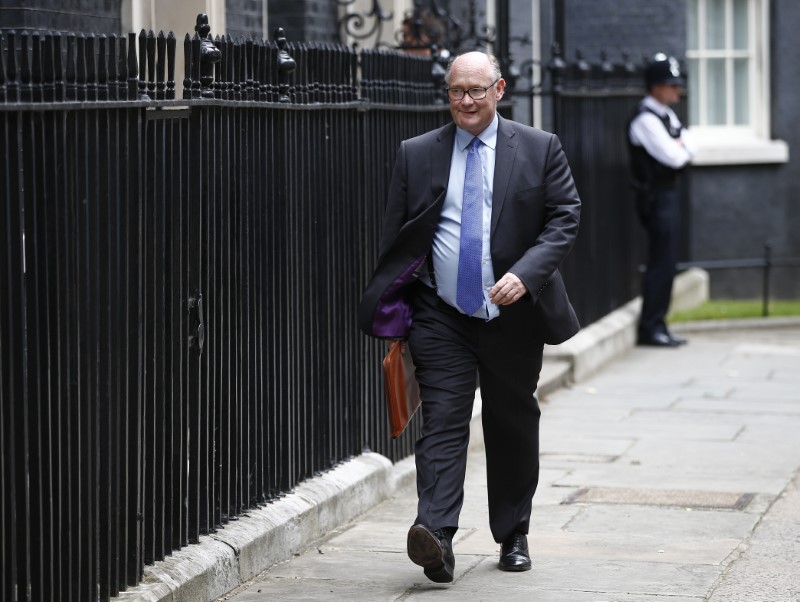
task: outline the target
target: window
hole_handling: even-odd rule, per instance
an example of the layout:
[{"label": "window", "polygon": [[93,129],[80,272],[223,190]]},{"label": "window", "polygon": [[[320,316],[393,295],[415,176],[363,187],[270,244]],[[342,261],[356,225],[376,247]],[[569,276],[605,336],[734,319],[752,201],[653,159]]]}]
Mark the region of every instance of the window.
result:
[{"label": "window", "polygon": [[748,83],[753,77],[756,64],[750,25],[754,20],[750,13],[755,8],[753,3],[746,0],[689,0],[688,46],[690,86],[695,93],[690,98],[690,125],[733,126],[751,127],[755,120],[751,114],[750,89]]},{"label": "window", "polygon": [[689,122],[702,148],[694,162],[702,164],[782,162],[788,161],[788,149],[782,141],[770,141],[768,0],[688,0],[687,31],[687,50]]}]

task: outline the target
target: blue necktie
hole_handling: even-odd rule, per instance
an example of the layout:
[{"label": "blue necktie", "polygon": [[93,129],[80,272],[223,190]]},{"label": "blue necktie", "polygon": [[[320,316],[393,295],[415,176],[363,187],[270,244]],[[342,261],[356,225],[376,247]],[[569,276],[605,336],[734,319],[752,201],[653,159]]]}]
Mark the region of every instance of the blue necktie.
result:
[{"label": "blue necktie", "polygon": [[459,307],[470,317],[484,304],[481,261],[482,257],[483,207],[484,196],[481,158],[479,153],[480,139],[476,137],[469,143],[466,165],[461,220],[460,244],[456,300]]}]

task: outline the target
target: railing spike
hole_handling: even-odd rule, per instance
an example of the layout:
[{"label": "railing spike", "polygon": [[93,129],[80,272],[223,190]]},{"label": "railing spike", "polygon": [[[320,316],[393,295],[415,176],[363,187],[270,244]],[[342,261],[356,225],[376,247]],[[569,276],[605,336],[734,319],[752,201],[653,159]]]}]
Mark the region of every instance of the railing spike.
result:
[{"label": "railing spike", "polygon": [[138,59],[139,63],[138,68],[138,93],[137,100],[151,100],[147,93],[147,83],[146,79],[147,75],[147,32],[143,28],[138,35]]},{"label": "railing spike", "polygon": [[108,38],[102,34],[98,37],[97,72],[97,100],[108,100],[109,96],[108,85],[108,65],[107,48]]},{"label": "railing spike", "polygon": [[119,39],[116,34],[111,34],[108,39],[108,82],[107,86],[108,92],[108,98],[112,100],[117,100],[119,95],[118,82],[118,69],[119,65],[118,56],[119,49],[118,44]]},{"label": "railing spike", "polygon": [[192,40],[189,34],[187,33],[184,38],[184,58],[185,56],[184,67],[183,94],[183,99],[188,99],[192,97],[191,93],[192,83],[191,74],[192,64],[195,59],[192,55]]},{"label": "railing spike", "polygon": [[148,31],[146,44],[147,60],[147,79],[146,83],[148,92],[148,97],[151,99],[157,99],[156,88],[156,37],[152,29]]},{"label": "railing spike", "polygon": [[197,98],[201,97],[201,83],[200,79],[201,75],[201,57],[200,53],[201,45],[201,41],[198,33],[196,32],[191,40],[191,52],[192,56],[191,75],[191,98]]},{"label": "railing spike", "polygon": [[86,83],[87,79],[86,70],[86,36],[81,33],[77,35],[76,42],[76,100],[81,101],[86,101]]},{"label": "railing spike", "polygon": [[138,76],[139,68],[137,56],[137,34],[131,31],[128,35],[128,44],[127,79],[128,84],[127,91],[127,100],[136,100],[138,92]]},{"label": "railing spike", "polygon": [[30,35],[27,31],[23,31],[20,35],[20,99],[23,103],[32,101],[31,84],[31,73],[29,53],[28,51],[29,47]]},{"label": "railing spike", "polygon": [[84,49],[85,54],[86,72],[87,100],[96,101],[98,98],[98,69],[96,61],[95,43],[98,39],[94,34],[90,34],[86,39]]},{"label": "railing spike", "polygon": [[117,96],[120,100],[124,100],[128,98],[128,87],[127,83],[128,71],[128,55],[127,57],[128,39],[122,35],[119,39],[119,47],[117,59],[118,66],[117,89]]},{"label": "railing spike", "polygon": [[175,62],[176,40],[174,33],[170,31],[167,37],[167,72],[166,95],[166,99],[175,99]]},{"label": "railing spike", "polygon": [[43,56],[42,42],[43,43],[41,34],[37,31],[32,33],[31,40],[32,59],[31,68],[31,99],[35,102],[43,100],[44,93],[43,86],[43,66],[42,62]]},{"label": "railing spike", "polygon": [[166,69],[166,38],[162,29],[156,37],[156,73],[155,77],[156,81],[156,99],[161,100],[165,99],[166,83],[165,79]]},{"label": "railing spike", "polygon": [[66,37],[66,64],[65,93],[65,99],[69,101],[77,99],[76,68],[76,55],[77,39],[74,33],[69,33]]},{"label": "railing spike", "polygon": [[0,103],[6,102],[6,86],[7,78],[5,65],[6,61],[4,50],[6,47],[3,33],[0,30]]}]

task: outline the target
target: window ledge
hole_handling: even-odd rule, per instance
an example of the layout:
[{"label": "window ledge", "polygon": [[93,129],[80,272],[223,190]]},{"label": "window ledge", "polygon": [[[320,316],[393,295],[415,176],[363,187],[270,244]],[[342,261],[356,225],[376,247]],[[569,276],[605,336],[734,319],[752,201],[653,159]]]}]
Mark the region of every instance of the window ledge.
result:
[{"label": "window ledge", "polygon": [[691,164],[695,166],[787,163],[789,159],[789,148],[786,142],[779,140],[739,139],[735,140],[717,139],[696,140],[697,152]]}]

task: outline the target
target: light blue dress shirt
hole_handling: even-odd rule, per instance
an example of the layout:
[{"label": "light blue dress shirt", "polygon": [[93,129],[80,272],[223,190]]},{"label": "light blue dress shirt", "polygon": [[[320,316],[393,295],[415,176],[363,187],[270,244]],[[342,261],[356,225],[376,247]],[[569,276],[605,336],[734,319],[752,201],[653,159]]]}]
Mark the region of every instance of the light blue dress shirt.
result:
[{"label": "light blue dress shirt", "polygon": [[[467,148],[474,135],[457,127],[452,155],[449,182],[439,224],[433,240],[433,263],[438,294],[445,302],[459,310],[456,300],[461,220],[467,153]],[[482,272],[484,304],[474,313],[473,317],[489,320],[499,316],[499,308],[489,301],[488,292],[495,283],[490,250],[490,239],[493,181],[495,162],[498,125],[499,120],[496,114],[489,126],[478,136],[483,144],[478,148],[481,158],[483,175],[482,179],[484,193],[483,216]]]}]

